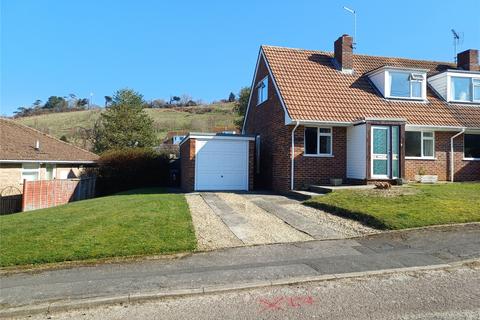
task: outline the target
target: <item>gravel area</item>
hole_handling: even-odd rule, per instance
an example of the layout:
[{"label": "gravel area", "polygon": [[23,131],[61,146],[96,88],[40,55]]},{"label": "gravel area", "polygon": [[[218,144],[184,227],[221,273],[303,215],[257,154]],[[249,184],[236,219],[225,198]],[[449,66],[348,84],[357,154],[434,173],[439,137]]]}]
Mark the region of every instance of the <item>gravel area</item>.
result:
[{"label": "gravel area", "polygon": [[293,210],[318,223],[327,226],[332,229],[348,237],[359,236],[363,235],[376,233],[380,232],[379,230],[365,226],[357,221],[336,216],[318,209],[306,206],[300,203],[293,203],[286,205],[287,208]]},{"label": "gravel area", "polygon": [[243,244],[228,228],[218,216],[214,214],[210,208],[199,194],[190,194],[185,196],[189,206],[194,226],[197,239],[197,250],[201,251],[205,251],[228,247],[242,246]]},{"label": "gravel area", "polygon": [[[314,208],[304,206],[300,202],[278,195],[263,195],[216,192],[215,195],[219,205],[224,203],[229,209],[226,216],[217,215],[218,208],[212,207],[205,200],[208,194],[187,194],[186,198],[190,208],[197,239],[197,250],[205,251],[237,246],[306,241],[317,239],[325,239],[349,237],[375,233],[380,231],[363,225],[356,221],[339,217]],[[253,202],[259,198],[271,202],[280,207],[307,219],[309,228],[317,224],[321,233],[309,235],[307,231],[295,225],[288,224],[281,215],[277,215],[267,211]]]},{"label": "gravel area", "polygon": [[297,230],[289,226],[282,220],[266,212],[258,207],[240,194],[228,193],[216,193],[220,198],[228,203],[235,211],[243,216],[247,221],[249,229],[249,234],[251,235],[245,244],[249,245],[258,244],[290,242],[313,240],[313,238],[304,233]]}]

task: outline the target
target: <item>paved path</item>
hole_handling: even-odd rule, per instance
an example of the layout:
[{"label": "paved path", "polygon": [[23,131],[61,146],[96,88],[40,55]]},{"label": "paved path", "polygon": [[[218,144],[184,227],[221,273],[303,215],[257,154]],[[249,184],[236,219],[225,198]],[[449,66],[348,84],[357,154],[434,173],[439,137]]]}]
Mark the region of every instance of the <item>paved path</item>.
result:
[{"label": "paved path", "polygon": [[182,259],[170,260],[145,261],[133,263],[99,265],[94,267],[80,267],[61,270],[47,271],[34,274],[17,274],[1,277],[0,289],[1,291],[0,306],[4,308],[61,300],[90,298],[126,294],[131,294],[179,289],[201,288],[218,285],[247,284],[253,281],[263,280],[268,281],[293,277],[312,276],[394,268],[442,264],[460,260],[480,257],[480,223],[459,226],[424,229],[380,234],[354,239],[318,241],[233,248],[196,254]]},{"label": "paved path", "polygon": [[317,282],[291,286],[284,286],[219,293],[189,297],[182,297],[139,303],[129,303],[125,305],[104,306],[65,312],[37,315],[30,319],[69,319],[93,320],[180,319],[292,319],[326,319],[386,320],[390,319],[421,320],[480,319],[480,265],[468,267],[461,267],[443,270],[401,273]]}]

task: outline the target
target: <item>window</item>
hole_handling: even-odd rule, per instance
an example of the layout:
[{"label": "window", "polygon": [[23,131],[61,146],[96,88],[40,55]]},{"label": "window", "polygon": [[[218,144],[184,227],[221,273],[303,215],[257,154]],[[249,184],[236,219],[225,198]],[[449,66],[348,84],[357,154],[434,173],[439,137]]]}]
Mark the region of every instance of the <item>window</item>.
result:
[{"label": "window", "polygon": [[267,76],[257,84],[257,105],[258,105],[264,102],[268,99],[268,76]]},{"label": "window", "polygon": [[472,79],[473,89],[473,100],[476,101],[480,101],[480,79]]},{"label": "window", "polygon": [[51,180],[55,179],[55,165],[53,164],[46,164],[46,174],[45,179],[47,180]]},{"label": "window", "polygon": [[410,98],[421,99],[423,96],[423,89],[424,75],[419,73],[395,72],[390,72],[390,97]]},{"label": "window", "polygon": [[470,78],[460,77],[452,77],[451,80],[451,87],[453,100],[460,101],[471,101],[471,80]]},{"label": "window", "polygon": [[24,163],[22,166],[22,183],[24,179],[25,180],[30,181],[34,181],[39,180],[39,175],[40,165],[37,163]]},{"label": "window", "polygon": [[480,159],[480,134],[465,134],[464,137],[464,158],[471,158]]},{"label": "window", "polygon": [[430,158],[434,158],[434,144],[435,146],[434,137],[434,132],[424,131],[407,131],[405,134],[405,154],[407,157]]},{"label": "window", "polygon": [[304,146],[304,155],[332,155],[332,128],[305,127]]},{"label": "window", "polygon": [[451,100],[455,101],[470,102],[480,102],[480,79],[475,79],[467,77],[451,77]]}]

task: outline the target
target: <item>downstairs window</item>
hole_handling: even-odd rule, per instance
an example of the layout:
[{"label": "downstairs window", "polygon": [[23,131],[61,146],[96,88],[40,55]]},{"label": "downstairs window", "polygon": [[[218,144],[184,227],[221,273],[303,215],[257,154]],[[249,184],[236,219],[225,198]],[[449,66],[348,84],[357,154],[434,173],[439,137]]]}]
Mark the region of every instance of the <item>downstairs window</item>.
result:
[{"label": "downstairs window", "polygon": [[428,158],[434,158],[434,132],[426,131],[407,131],[405,134],[405,157]]},{"label": "downstairs window", "polygon": [[328,156],[332,155],[332,128],[307,127],[305,128],[304,145],[304,154],[307,155]]},{"label": "downstairs window", "polygon": [[464,158],[475,159],[480,159],[480,134],[464,134]]}]

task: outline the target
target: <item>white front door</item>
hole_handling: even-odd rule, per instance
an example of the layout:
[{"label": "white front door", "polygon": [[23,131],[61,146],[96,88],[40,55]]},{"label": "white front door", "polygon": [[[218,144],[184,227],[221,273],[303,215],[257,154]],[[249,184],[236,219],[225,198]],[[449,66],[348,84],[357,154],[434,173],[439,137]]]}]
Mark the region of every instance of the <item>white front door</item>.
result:
[{"label": "white front door", "polygon": [[387,179],[396,178],[399,176],[400,168],[400,161],[399,156],[400,150],[399,145],[399,126],[372,126],[371,131],[371,179]]},{"label": "white front door", "polygon": [[248,190],[248,153],[249,141],[242,140],[216,139],[196,139],[195,146],[196,153],[195,166],[195,190]]},{"label": "white front door", "polygon": [[372,138],[371,145],[371,177],[374,179],[386,179],[390,178],[390,127],[386,126],[372,126],[371,133]]}]

